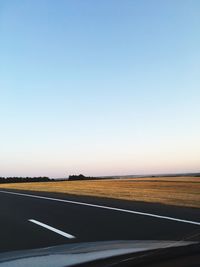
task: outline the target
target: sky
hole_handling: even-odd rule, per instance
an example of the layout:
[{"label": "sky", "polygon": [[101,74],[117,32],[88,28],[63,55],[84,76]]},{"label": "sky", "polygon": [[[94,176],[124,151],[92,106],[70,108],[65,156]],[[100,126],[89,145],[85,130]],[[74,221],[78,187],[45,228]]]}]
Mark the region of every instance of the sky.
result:
[{"label": "sky", "polygon": [[170,0],[166,1],[154,0],[103,0],[99,1],[87,0],[46,0],[23,1],[1,0],[0,5],[0,176],[35,176],[66,177],[71,174],[82,174],[93,176],[185,172],[200,172],[200,0]]}]

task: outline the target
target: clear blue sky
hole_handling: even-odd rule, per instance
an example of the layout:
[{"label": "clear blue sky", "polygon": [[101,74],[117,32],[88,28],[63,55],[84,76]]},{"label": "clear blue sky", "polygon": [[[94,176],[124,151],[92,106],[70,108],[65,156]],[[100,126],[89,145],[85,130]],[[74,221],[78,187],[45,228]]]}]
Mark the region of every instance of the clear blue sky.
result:
[{"label": "clear blue sky", "polygon": [[114,0],[89,1],[85,0],[57,1],[51,0],[18,1],[2,0],[0,6],[0,176],[33,176],[46,175],[52,177],[64,177],[69,174],[81,173],[89,175],[136,174],[169,172],[200,171],[200,15],[200,1],[170,0],[166,1],[154,0]]}]

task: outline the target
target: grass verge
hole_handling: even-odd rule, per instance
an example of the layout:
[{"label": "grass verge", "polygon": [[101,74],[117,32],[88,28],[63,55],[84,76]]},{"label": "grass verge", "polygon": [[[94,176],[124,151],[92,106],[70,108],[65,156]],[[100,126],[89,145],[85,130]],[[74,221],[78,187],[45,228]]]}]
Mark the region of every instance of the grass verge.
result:
[{"label": "grass verge", "polygon": [[146,178],[126,179],[104,180],[80,181],[69,181],[47,182],[14,183],[10,184],[0,184],[0,188],[11,189],[16,189],[49,192],[56,192],[77,195],[82,195],[103,197],[136,201],[141,201],[158,203],[190,207],[200,208],[200,177],[158,177],[154,178]]}]

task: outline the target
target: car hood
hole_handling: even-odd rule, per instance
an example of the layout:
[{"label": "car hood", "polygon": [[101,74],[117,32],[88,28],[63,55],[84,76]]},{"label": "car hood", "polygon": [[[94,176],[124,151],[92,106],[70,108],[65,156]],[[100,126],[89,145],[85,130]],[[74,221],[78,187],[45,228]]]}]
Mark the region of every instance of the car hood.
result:
[{"label": "car hood", "polygon": [[139,240],[132,241],[111,241],[99,242],[79,243],[75,243],[44,248],[28,250],[20,251],[13,251],[4,253],[0,253],[0,267],[6,267],[10,266],[15,267],[28,267],[32,266],[49,267],[55,267],[74,266],[85,263],[109,258],[122,255],[151,251],[152,250],[162,249],[192,245],[196,242],[173,241]]}]

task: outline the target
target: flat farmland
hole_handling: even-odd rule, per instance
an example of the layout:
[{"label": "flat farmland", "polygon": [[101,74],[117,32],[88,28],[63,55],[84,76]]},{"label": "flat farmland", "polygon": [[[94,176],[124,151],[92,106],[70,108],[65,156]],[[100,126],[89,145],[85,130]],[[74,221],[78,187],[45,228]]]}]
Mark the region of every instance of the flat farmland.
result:
[{"label": "flat farmland", "polygon": [[200,177],[149,177],[149,178],[119,179],[88,180],[82,181],[66,181],[40,182],[20,183],[0,184],[0,188],[5,189],[13,189],[48,192],[56,192],[74,195],[81,195],[102,197],[135,201],[140,201],[173,205],[191,207],[200,208]]}]

